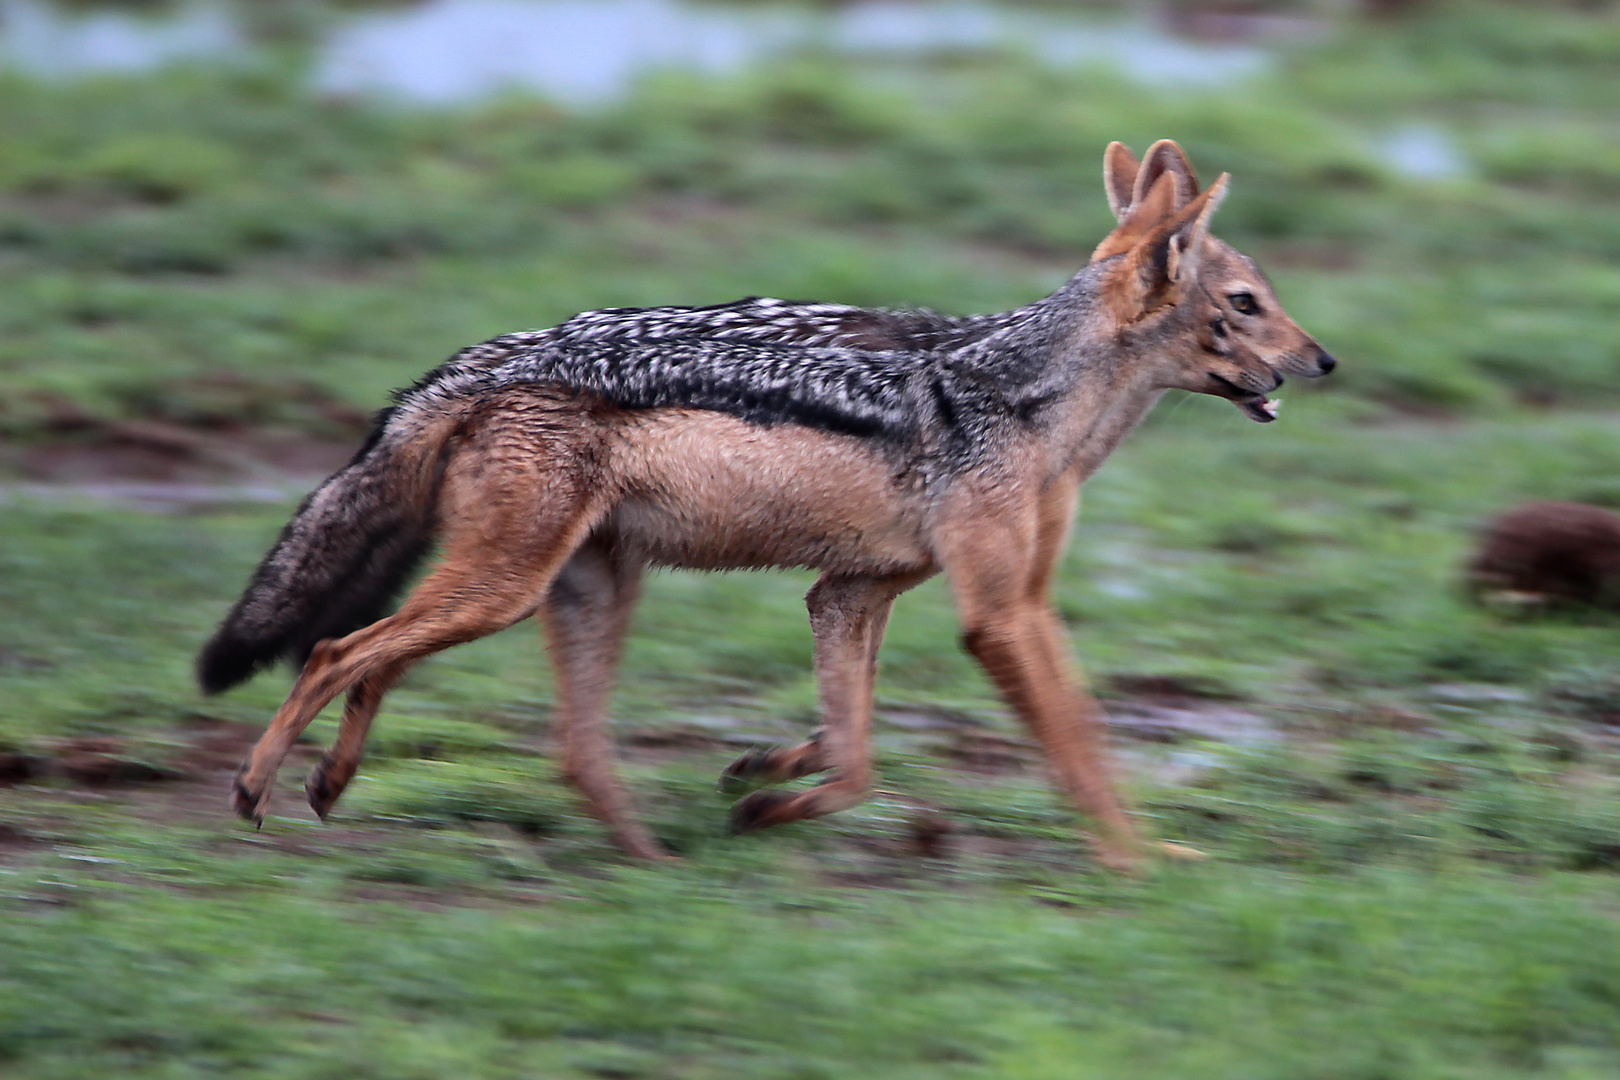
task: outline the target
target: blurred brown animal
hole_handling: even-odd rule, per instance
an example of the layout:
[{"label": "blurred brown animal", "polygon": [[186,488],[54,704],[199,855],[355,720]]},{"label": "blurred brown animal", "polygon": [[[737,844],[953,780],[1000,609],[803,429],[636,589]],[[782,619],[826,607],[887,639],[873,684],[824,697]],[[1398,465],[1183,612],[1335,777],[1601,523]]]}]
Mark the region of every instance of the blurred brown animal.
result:
[{"label": "blurred brown animal", "polygon": [[[824,727],[805,745],[747,755],[727,771],[729,782],[752,787],[832,769],[832,779],[804,792],[757,790],[734,807],[739,830],[836,813],[863,800],[872,781],[869,745],[877,656],[894,599],[938,572],[950,580],[966,645],[1043,746],[1063,789],[1097,828],[1096,851],[1108,865],[1134,867],[1143,849],[1110,779],[1099,706],[1083,689],[1049,593],[1077,505],[1079,487],[1171,387],[1224,397],[1257,422],[1275,419],[1271,393],[1287,374],[1326,375],[1335,360],[1289,318],[1254,262],[1208,234],[1228,178],[1202,191],[1181,148],[1163,140],[1140,161],[1118,142],[1105,155],[1105,189],[1119,222],[1085,268],[1054,294],[1017,311],[962,319],[755,298],[711,308],[609,309],[469,348],[399,396],[357,458],[308,497],[198,660],[203,688],[222,691],[280,657],[306,661],[290,695],[238,774],[231,798],[240,815],[262,822],[279,766],[306,724],[336,695],[349,694],[337,741],[307,782],[309,801],[324,818],[352,777],[381,697],[416,660],[539,614],[557,671],[564,769],[628,853],[662,857],[617,777],[605,721],[616,662],[644,566],[714,569],[803,566],[822,572],[807,598]],[[435,540],[443,557],[394,615],[377,616]]]},{"label": "blurred brown animal", "polygon": [[1468,568],[1468,583],[1474,596],[1482,601],[1541,606],[1572,604],[1620,610],[1620,515],[1600,507],[1570,502],[1543,501],[1524,504],[1497,517],[1483,530],[1477,551]]}]

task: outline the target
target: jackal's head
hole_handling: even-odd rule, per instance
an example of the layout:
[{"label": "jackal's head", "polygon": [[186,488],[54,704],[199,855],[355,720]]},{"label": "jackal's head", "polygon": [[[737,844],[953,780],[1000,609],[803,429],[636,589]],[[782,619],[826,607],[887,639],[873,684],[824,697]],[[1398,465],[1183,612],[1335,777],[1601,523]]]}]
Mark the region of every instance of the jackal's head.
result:
[{"label": "jackal's head", "polygon": [[1105,185],[1119,225],[1095,250],[1091,261],[1117,260],[1104,288],[1108,306],[1120,332],[1148,362],[1159,366],[1160,385],[1225,397],[1256,421],[1268,422],[1276,418],[1277,403],[1267,397],[1291,374],[1315,378],[1332,371],[1337,361],[1284,312],[1268,280],[1251,259],[1209,234],[1209,220],[1227,192],[1226,173],[1202,193],[1187,156],[1173,141],[1161,140],[1140,161],[1122,143],[1111,143],[1105,157]]}]

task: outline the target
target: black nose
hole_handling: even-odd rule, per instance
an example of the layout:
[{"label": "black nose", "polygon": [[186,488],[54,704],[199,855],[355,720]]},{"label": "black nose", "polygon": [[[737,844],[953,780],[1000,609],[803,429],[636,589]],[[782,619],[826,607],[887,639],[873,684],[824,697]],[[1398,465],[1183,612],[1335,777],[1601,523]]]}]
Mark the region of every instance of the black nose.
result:
[{"label": "black nose", "polygon": [[1319,355],[1317,361],[1320,370],[1318,375],[1326,375],[1332,372],[1336,367],[1338,362],[1334,356],[1324,350],[1319,350]]}]

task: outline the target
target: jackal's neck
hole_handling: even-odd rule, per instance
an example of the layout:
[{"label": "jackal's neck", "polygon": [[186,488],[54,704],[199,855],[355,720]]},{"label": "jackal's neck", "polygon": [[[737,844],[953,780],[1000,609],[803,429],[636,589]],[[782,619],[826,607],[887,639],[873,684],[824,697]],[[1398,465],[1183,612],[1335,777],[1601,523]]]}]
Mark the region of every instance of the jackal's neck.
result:
[{"label": "jackal's neck", "polygon": [[1016,365],[1025,381],[1020,397],[1040,404],[1032,416],[1053,475],[1077,468],[1083,479],[1091,475],[1158,402],[1164,390],[1151,379],[1151,369],[1121,337],[1103,302],[1101,288],[1108,266],[1102,263],[1085,268],[1054,293],[1017,312],[1006,329],[986,339],[984,345],[1019,359]]},{"label": "jackal's neck", "polygon": [[1138,377],[1108,378],[1097,370],[1078,380],[1054,428],[1054,452],[1050,471],[1055,474],[1076,470],[1082,481],[1090,477],[1157,404],[1165,391]]}]

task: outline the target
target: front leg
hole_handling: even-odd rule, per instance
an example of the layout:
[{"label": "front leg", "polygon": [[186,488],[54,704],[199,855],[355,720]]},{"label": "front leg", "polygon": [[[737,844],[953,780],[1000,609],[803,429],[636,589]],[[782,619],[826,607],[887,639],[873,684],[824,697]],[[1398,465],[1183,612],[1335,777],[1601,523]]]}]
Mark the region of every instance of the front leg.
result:
[{"label": "front leg", "polygon": [[1117,796],[1105,745],[1103,716],[1100,705],[1070,674],[1055,613],[1043,603],[1028,601],[995,613],[965,619],[964,645],[985,669],[998,688],[1040,742],[1058,778],[1077,808],[1094,822],[1100,834],[1094,840],[1100,860],[1114,869],[1135,870],[1141,854],[1141,844]]},{"label": "front leg", "polygon": [[1085,689],[1071,658],[1062,625],[1049,600],[1049,589],[1078,499],[1078,485],[1065,478],[1021,507],[998,507],[994,513],[970,504],[960,507],[946,566],[964,629],[963,642],[1043,747],[1058,780],[1076,807],[1095,824],[1095,847],[1102,863],[1120,870],[1133,870],[1140,864],[1142,845],[1117,795],[1105,743],[1105,728],[1101,706]]},{"label": "front leg", "polygon": [[836,770],[833,778],[805,792],[758,791],[739,802],[733,810],[733,828],[740,832],[826,815],[858,804],[865,796],[872,778],[869,746],[877,657],[895,597],[932,574],[928,571],[883,578],[823,576],[806,597],[815,644],[815,665],[823,726],[810,742],[795,748],[751,753],[730,766],[721,780],[777,780],[829,768]]}]

